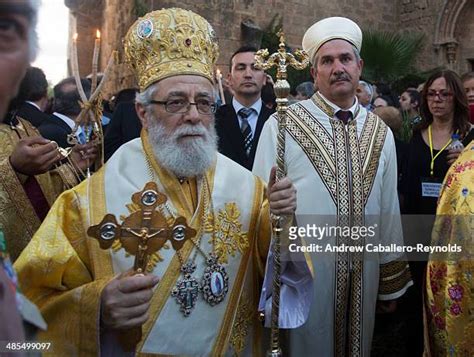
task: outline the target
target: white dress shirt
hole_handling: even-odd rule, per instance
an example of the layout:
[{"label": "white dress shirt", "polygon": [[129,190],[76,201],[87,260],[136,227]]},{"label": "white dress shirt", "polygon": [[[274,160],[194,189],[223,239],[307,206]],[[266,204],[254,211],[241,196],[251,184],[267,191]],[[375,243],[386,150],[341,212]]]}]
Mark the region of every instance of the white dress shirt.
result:
[{"label": "white dress shirt", "polygon": [[[251,108],[255,110],[252,113],[247,119],[247,120],[252,131],[252,137],[255,136],[256,127],[258,119],[258,117],[262,108],[262,101],[260,97],[252,106],[246,108]],[[239,110],[243,108],[245,108],[245,106],[238,102],[234,97],[232,101],[232,104],[236,114],[239,121],[239,127],[242,128],[242,119],[238,114]]]}]

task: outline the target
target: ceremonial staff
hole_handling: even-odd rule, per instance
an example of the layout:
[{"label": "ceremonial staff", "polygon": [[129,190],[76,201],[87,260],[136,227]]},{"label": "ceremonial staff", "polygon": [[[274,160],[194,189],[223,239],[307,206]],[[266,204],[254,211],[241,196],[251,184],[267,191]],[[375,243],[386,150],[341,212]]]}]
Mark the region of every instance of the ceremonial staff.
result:
[{"label": "ceremonial staff", "polygon": [[[281,180],[286,174],[286,168],[284,160],[285,152],[285,142],[286,122],[288,103],[288,97],[290,90],[290,86],[287,80],[287,67],[290,66],[298,70],[304,69],[309,63],[309,59],[306,53],[301,50],[297,50],[294,55],[290,53],[286,52],[284,33],[280,30],[278,34],[280,41],[278,51],[269,56],[268,49],[259,50],[255,55],[256,67],[265,70],[275,67],[277,68],[277,80],[274,86],[274,90],[276,95],[278,125],[277,148],[277,156],[276,160],[277,164],[276,181]],[[267,354],[269,356],[282,356],[279,340],[279,309],[281,277],[281,266],[280,255],[281,239],[284,228],[284,217],[272,215],[273,239],[273,256],[274,262],[273,283],[272,304],[271,327],[271,347]],[[301,60],[296,60],[298,56]]]}]

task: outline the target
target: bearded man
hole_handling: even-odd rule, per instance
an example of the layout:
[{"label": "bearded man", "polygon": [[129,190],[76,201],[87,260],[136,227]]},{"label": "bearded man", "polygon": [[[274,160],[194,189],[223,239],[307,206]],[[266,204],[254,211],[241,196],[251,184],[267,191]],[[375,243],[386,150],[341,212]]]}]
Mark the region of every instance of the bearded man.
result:
[{"label": "bearded man", "polygon": [[[50,328],[39,337],[53,343],[56,355],[122,355],[126,350],[122,343],[141,327],[142,333],[131,348],[138,354],[185,355],[222,355],[229,352],[250,355],[260,351],[257,315],[259,276],[263,274],[269,243],[269,213],[292,214],[296,208],[295,191],[288,178],[269,185],[268,194],[262,181],[231,160],[217,153],[214,127],[215,97],[212,81],[218,48],[212,28],[206,20],[190,11],[174,8],[151,12],[136,22],[125,37],[125,53],[138,78],[140,92],[136,100],[136,109],[143,126],[141,137],[122,146],[100,171],[74,189],[63,194],[52,208],[50,214],[16,264],[24,290],[41,308]],[[102,231],[101,221],[107,212],[125,222],[147,205],[156,205],[157,210],[149,212],[150,224],[144,228],[128,228],[127,233],[144,240],[165,230],[153,225],[153,217],[163,217],[162,226],[179,219],[181,224],[150,259],[134,260],[125,243],[115,241],[109,249],[102,251],[97,240],[87,236],[90,227],[100,226],[100,245],[115,235],[118,223],[106,226],[111,230]],[[287,262],[282,277],[289,276],[282,288],[286,292],[280,301],[281,309],[280,324],[283,328],[300,326],[307,317],[312,280],[308,265],[304,262]],[[148,262],[142,271],[149,274],[130,275],[130,269],[137,261]],[[144,185],[156,187],[145,192]]]}]

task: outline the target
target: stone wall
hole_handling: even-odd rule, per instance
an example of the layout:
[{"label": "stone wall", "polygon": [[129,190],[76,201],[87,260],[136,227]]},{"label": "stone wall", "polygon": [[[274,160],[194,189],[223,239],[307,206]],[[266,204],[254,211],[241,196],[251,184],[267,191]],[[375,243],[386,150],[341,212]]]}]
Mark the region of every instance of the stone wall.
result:
[{"label": "stone wall", "polygon": [[458,41],[460,43],[458,55],[458,69],[461,74],[468,71],[474,71],[474,2],[470,1],[463,9],[459,17],[455,32],[455,37]]},{"label": "stone wall", "polygon": [[[306,29],[319,19],[330,16],[345,16],[354,20],[364,29],[399,31],[407,33],[420,32],[424,34],[426,39],[424,48],[419,50],[418,65],[421,69],[430,69],[437,66],[447,65],[459,71],[465,71],[468,67],[467,58],[474,58],[474,47],[472,37],[474,30],[474,4],[468,0],[342,0],[329,1],[325,0],[203,0],[103,0],[94,2],[89,0],[75,0],[76,3],[87,3],[94,8],[92,12],[102,11],[102,14],[94,17],[95,21],[90,18],[77,18],[83,28],[97,26],[98,18],[103,32],[102,58],[101,63],[103,67],[113,47],[122,53],[121,39],[130,25],[136,20],[136,4],[143,11],[177,6],[194,11],[204,17],[213,25],[219,38],[220,54],[218,65],[225,76],[228,71],[229,58],[233,51],[243,44],[241,26],[242,22],[250,21],[262,29],[267,27],[275,15],[281,15],[288,45],[294,48],[301,46],[301,39]],[[122,64],[117,67],[114,81],[107,89],[108,93],[134,85],[134,80],[126,66]],[[91,57],[93,37],[90,44],[82,46],[80,60]],[[452,51],[455,51],[455,61],[449,64],[448,56],[452,59]],[[457,9],[462,9],[461,14],[457,15]],[[83,33],[89,33],[84,28]]]},{"label": "stone wall", "polygon": [[83,3],[80,1],[70,1],[65,3],[70,7],[71,17],[77,21],[70,21],[70,29],[69,33],[71,39],[75,31],[78,36],[77,42],[79,71],[81,76],[86,76],[92,72],[92,56],[94,45],[96,30],[102,28],[102,20],[103,8],[101,2],[97,1],[99,6],[89,6],[89,3]]},{"label": "stone wall", "polygon": [[423,33],[426,41],[417,58],[417,65],[421,68],[425,68],[426,69],[436,67],[440,59],[439,54],[434,49],[432,44],[434,39],[433,35],[434,35],[442,1],[438,0],[401,0],[400,3],[399,29],[404,33]]},{"label": "stone wall", "polygon": [[276,14],[281,15],[283,20],[283,28],[285,32],[288,44],[293,47],[301,47],[301,40],[306,29],[319,19],[330,16],[347,16],[360,24],[362,28],[374,28],[382,30],[392,30],[397,22],[397,1],[359,0],[341,0],[337,1],[317,0],[297,0],[293,1],[275,0],[210,0],[206,1],[186,0],[177,1],[173,0],[154,1],[142,1],[151,9],[158,9],[164,7],[178,6],[194,11],[207,19],[214,27],[218,35],[221,52],[218,64],[223,70],[224,75],[228,68],[229,57],[242,43],[240,24],[244,21],[250,20],[264,30]]}]

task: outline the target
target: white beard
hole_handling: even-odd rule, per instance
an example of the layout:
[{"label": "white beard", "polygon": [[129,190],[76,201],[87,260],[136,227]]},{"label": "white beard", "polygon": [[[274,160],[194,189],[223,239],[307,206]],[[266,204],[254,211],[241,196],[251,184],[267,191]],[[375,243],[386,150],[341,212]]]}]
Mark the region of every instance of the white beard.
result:
[{"label": "white beard", "polygon": [[[208,130],[200,123],[195,125],[191,124],[184,124],[180,126],[171,134],[167,134],[165,129],[159,120],[151,120],[148,129],[148,135],[156,158],[160,165],[180,178],[189,177],[193,177],[203,175],[215,162],[217,155],[217,135],[214,127],[212,124]],[[182,135],[198,134],[204,136],[185,139],[177,142]]]}]

